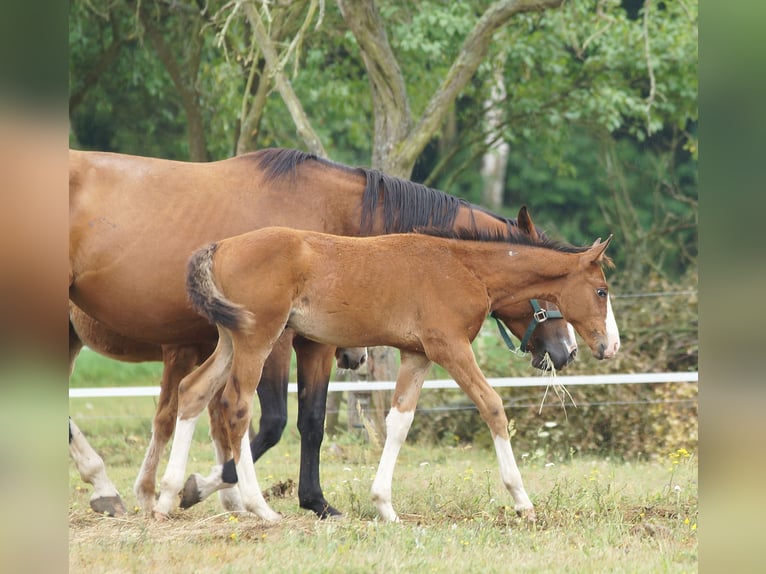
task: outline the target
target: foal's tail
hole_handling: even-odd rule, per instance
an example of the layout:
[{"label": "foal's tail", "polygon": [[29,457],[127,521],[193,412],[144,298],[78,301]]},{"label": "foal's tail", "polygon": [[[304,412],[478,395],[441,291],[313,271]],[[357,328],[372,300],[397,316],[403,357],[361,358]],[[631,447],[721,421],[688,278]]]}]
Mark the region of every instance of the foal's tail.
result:
[{"label": "foal's tail", "polygon": [[187,270],[186,288],[188,297],[195,310],[215,325],[224,327],[231,330],[236,330],[248,327],[252,324],[253,320],[252,314],[243,307],[227,299],[215,283],[213,273],[213,259],[218,246],[218,243],[211,243],[193,253],[188,263]]}]

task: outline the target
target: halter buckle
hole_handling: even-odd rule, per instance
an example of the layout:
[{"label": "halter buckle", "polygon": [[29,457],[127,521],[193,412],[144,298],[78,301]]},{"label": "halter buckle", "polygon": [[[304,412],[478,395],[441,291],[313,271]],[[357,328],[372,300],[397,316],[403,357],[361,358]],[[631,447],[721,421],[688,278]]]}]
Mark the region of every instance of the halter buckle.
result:
[{"label": "halter buckle", "polygon": [[545,322],[548,318],[548,314],[546,310],[544,309],[540,309],[536,311],[533,315],[535,322],[539,324],[540,323]]}]

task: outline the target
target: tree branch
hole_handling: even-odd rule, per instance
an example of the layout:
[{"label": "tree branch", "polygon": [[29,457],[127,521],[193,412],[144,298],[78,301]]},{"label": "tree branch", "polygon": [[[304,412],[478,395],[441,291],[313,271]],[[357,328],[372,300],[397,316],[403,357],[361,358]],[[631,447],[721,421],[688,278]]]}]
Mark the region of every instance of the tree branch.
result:
[{"label": "tree branch", "polygon": [[309,151],[323,157],[328,156],[318,136],[314,131],[297,96],[293,90],[289,81],[285,76],[281,67],[277,53],[256,9],[252,2],[243,2],[243,8],[253,30],[254,37],[260,48],[266,62],[266,69],[273,78],[276,86],[291,115],[297,130],[307,147]]},{"label": "tree branch", "polygon": [[412,165],[440,126],[447,111],[470,80],[488,51],[494,33],[518,13],[534,11],[541,11],[559,6],[563,0],[501,0],[490,6],[482,16],[466,39],[457,58],[450,69],[440,87],[431,99],[418,123],[398,148],[399,163],[403,165]]}]

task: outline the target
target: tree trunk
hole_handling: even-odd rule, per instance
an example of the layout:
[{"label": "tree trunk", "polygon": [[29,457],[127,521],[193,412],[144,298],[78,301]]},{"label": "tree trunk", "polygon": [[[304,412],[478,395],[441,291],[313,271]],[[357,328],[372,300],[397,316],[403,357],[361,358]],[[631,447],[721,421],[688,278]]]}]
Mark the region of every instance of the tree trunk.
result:
[{"label": "tree trunk", "polygon": [[202,162],[209,160],[206,144],[206,134],[203,115],[198,92],[195,85],[199,67],[202,45],[202,38],[199,32],[199,21],[190,35],[192,50],[190,60],[187,64],[185,73],[152,20],[144,11],[140,11],[140,17],[146,33],[160,60],[170,76],[178,93],[187,118],[187,133],[189,148],[189,160]]},{"label": "tree trunk", "polygon": [[484,183],[482,198],[483,205],[497,212],[502,206],[509,151],[509,144],[500,138],[497,133],[503,121],[502,103],[506,98],[506,93],[502,71],[505,54],[501,54],[497,59],[490,97],[485,103],[485,112],[486,134],[485,143],[487,148],[482,159],[481,173]]}]

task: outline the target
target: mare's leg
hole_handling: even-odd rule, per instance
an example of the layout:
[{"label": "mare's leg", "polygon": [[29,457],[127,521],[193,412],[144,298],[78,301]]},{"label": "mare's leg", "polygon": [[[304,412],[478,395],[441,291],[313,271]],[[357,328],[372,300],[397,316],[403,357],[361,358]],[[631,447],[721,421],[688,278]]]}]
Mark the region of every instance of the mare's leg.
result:
[{"label": "mare's leg", "polygon": [[197,347],[177,345],[166,345],[161,348],[164,365],[159,398],[153,422],[152,435],[140,470],[134,485],[134,492],[141,508],[147,513],[152,511],[155,501],[155,491],[159,461],[169,440],[174,431],[178,408],[178,387],[182,378],[190,373],[201,357]]},{"label": "mare's leg", "polygon": [[[293,332],[288,328],[276,343],[264,365],[257,391],[260,403],[261,415],[259,431],[250,444],[251,455],[254,461],[259,459],[265,452],[279,441],[287,421],[287,390]],[[216,491],[225,492],[239,492],[229,487],[237,483],[236,465],[229,452],[228,457],[219,460],[219,466],[214,467],[209,475],[205,477],[196,473],[189,476],[185,485],[181,502],[181,508],[187,508],[205,499]],[[219,403],[220,398],[218,394],[210,404],[211,435],[216,445],[217,452],[228,452],[228,438]]]},{"label": "mare's leg", "polygon": [[398,517],[392,506],[392,482],[394,469],[399,452],[414,418],[414,412],[424,380],[431,362],[424,354],[401,351],[401,363],[392,400],[392,406],[386,418],[387,436],[377,472],[371,490],[372,498],[382,518],[389,521],[399,521]]},{"label": "mare's leg", "polygon": [[69,448],[71,456],[83,481],[91,484],[94,490],[89,502],[93,511],[99,514],[106,513],[110,516],[119,516],[126,512],[124,504],[115,486],[107,477],[103,460],[89,444],[80,430],[70,418],[69,423]]},{"label": "mare's leg", "polygon": [[[94,512],[101,514],[105,513],[111,516],[119,516],[126,512],[124,504],[116,488],[107,476],[104,461],[89,444],[80,430],[70,418],[69,423],[69,447],[70,455],[83,481],[92,485],[94,490],[90,498],[89,503]],[[74,362],[83,346],[83,344],[70,321],[69,326],[69,376],[72,374]]]},{"label": "mare's leg", "polygon": [[323,519],[341,513],[327,502],[322,491],[319,474],[321,445],[324,437],[324,429],[327,393],[335,349],[298,337],[294,342],[297,356],[298,402],[298,419],[297,424],[301,437],[301,453],[300,474],[298,494],[300,507],[311,510]]},{"label": "mare's leg", "polygon": [[216,351],[197,369],[183,379],[178,387],[178,417],[170,455],[166,471],[161,481],[159,498],[154,506],[154,516],[158,519],[165,519],[173,506],[182,485],[196,421],[201,412],[224,383],[232,361],[232,348],[230,336],[224,331],[220,331]]},{"label": "mare's leg", "polygon": [[477,364],[470,345],[467,341],[464,345],[457,345],[447,348],[439,344],[438,349],[432,352],[426,349],[432,359],[446,369],[462,389],[476,405],[482,418],[490,428],[498,460],[501,477],[503,482],[515,501],[515,511],[531,520],[536,519],[533,506],[524,488],[521,475],[514,457],[508,432],[508,422],[501,398],[486,380]]}]

